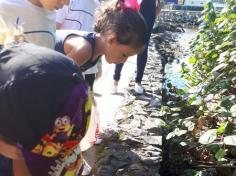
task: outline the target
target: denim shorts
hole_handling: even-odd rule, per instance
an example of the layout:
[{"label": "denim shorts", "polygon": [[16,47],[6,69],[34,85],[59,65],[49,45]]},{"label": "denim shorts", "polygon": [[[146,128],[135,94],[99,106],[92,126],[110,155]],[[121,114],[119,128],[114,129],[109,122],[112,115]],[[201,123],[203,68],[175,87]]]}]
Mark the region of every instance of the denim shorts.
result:
[{"label": "denim shorts", "polygon": [[13,175],[12,170],[12,160],[5,157],[1,155],[0,156],[0,176],[11,176]]}]

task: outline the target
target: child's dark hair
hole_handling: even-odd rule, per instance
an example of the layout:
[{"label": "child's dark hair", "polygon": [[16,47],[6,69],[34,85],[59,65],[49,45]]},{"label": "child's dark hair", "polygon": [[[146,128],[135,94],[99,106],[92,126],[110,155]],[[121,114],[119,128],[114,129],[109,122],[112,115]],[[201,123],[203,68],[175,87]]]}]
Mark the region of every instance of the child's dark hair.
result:
[{"label": "child's dark hair", "polygon": [[133,9],[126,8],[122,8],[121,1],[119,0],[115,2],[109,2],[101,7],[101,8],[97,10],[96,14],[97,18],[95,24],[94,30],[99,33],[104,34],[110,31],[115,33],[117,38],[117,41],[121,44],[127,45],[131,45],[132,47],[137,48],[141,47],[145,45],[147,41],[147,28],[146,23],[142,15],[137,11]]}]

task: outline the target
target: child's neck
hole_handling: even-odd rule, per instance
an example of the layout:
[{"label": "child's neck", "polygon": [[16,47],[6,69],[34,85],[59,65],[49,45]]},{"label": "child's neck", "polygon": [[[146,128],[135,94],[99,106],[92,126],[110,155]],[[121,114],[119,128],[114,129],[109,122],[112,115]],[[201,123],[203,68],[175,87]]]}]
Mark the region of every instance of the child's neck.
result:
[{"label": "child's neck", "polygon": [[42,3],[41,5],[40,1],[36,0],[27,0],[36,6],[41,7],[42,7]]},{"label": "child's neck", "polygon": [[96,33],[95,40],[95,44],[94,57],[97,58],[99,56],[104,54],[104,46],[103,48],[104,44],[104,40],[102,36],[98,33]]}]

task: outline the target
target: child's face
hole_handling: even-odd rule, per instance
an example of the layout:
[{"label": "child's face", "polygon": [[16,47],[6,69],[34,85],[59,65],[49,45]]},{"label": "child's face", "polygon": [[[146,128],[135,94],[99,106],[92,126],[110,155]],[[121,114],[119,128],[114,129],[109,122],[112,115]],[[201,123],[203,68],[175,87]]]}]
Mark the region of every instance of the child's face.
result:
[{"label": "child's face", "polygon": [[39,1],[43,8],[44,8],[51,11],[54,10],[62,8],[64,5],[68,5],[70,1],[71,0],[39,0]]},{"label": "child's face", "polygon": [[105,56],[106,60],[109,64],[113,63],[114,64],[125,63],[128,58],[129,57],[139,53],[143,50],[144,47],[138,48],[134,48],[128,45],[124,45],[119,43],[115,41],[106,48],[105,52]]}]

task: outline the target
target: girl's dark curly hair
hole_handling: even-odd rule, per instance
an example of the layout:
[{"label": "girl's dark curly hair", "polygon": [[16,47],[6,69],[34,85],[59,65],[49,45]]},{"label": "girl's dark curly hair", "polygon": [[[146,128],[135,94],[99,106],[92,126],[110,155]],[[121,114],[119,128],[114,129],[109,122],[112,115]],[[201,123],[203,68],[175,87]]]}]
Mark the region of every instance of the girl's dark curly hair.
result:
[{"label": "girl's dark curly hair", "polygon": [[130,45],[135,48],[142,47],[146,44],[147,40],[147,28],[146,23],[142,15],[137,11],[133,9],[124,8],[123,9],[121,4],[122,2],[121,0],[115,1],[110,1],[103,5],[97,10],[95,14],[95,18],[97,17],[94,28],[95,32],[97,32],[103,34],[110,32],[112,32],[116,35],[117,39],[117,40],[120,44],[129,45]]}]

